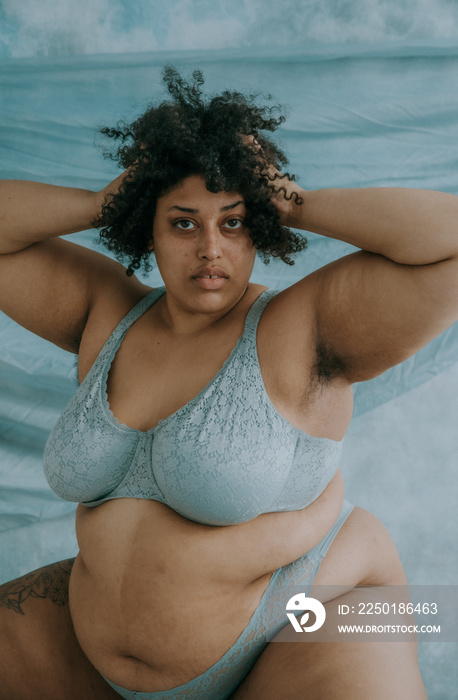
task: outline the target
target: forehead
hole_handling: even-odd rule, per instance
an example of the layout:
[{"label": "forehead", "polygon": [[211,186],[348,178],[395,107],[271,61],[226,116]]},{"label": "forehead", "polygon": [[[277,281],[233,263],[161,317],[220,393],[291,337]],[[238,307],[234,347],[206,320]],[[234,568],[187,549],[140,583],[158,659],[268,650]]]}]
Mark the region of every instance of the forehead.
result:
[{"label": "forehead", "polygon": [[221,210],[225,208],[231,208],[237,204],[243,205],[244,199],[240,193],[234,192],[221,191],[216,193],[210,192],[206,187],[205,181],[203,177],[199,175],[193,175],[188,177],[179,183],[171,190],[159,198],[157,204],[157,208],[165,213],[171,208],[200,210],[202,208],[209,208]]}]

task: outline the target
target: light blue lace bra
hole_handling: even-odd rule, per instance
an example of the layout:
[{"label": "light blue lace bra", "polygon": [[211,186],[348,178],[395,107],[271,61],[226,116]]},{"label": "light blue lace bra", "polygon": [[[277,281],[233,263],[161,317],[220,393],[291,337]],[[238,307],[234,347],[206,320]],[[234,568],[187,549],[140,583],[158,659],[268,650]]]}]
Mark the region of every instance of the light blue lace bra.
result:
[{"label": "light blue lace bra", "polygon": [[256,344],[256,332],[259,320],[267,304],[277,292],[268,290],[260,295],[247,314],[244,331],[231,354],[215,377],[195,398],[152,429],[144,432],[121,424],[111,414],[106,393],[107,374],[118,347],[129,327],[165,293],[164,287],[153,291],[136,304],[117,326],[101,350],[95,362],[56,424],[46,444],[44,456],[45,474],[52,489],[64,499],[81,502],[86,506],[96,506],[114,498],[139,498],[160,501],[188,519],[210,525],[229,525],[251,520],[262,513],[303,509],[318,497],[337,470],[343,442],[311,436],[294,426],[278,413],[267,395],[259,367]]}]

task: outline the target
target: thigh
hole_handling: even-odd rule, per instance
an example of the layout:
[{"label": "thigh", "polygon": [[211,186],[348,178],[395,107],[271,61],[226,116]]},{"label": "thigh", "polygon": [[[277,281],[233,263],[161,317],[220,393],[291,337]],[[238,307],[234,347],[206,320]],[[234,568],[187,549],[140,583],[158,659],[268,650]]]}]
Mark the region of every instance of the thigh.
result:
[{"label": "thigh", "polygon": [[[309,700],[387,700],[427,700],[418,667],[415,641],[381,642],[341,642],[331,641],[281,642],[273,640],[268,646],[232,697],[232,700],[248,700],[259,697],[265,700],[299,700],[303,698]],[[325,604],[329,616],[338,604],[346,601],[353,587],[358,585],[397,586],[407,583],[394,543],[383,525],[373,515],[356,507],[338,533],[321,565],[310,595],[319,597]],[[340,587],[341,595],[334,597]]]},{"label": "thigh", "polygon": [[0,587],[0,700],[81,700],[119,700],[119,696],[110,688],[84,655],[76,639],[69,611],[68,598],[68,584],[73,560],[67,560],[44,567]]},{"label": "thigh", "polygon": [[251,700],[258,697],[267,700],[353,700],[427,700],[416,658],[415,646],[408,642],[341,642],[277,643],[271,642],[250,673],[232,696],[230,700]]},{"label": "thigh", "polygon": [[[376,516],[361,508],[355,507],[336,536],[328,552],[322,562],[314,581],[314,588],[330,586],[330,587],[341,586],[343,592],[358,585],[406,585],[407,581],[396,547],[386,528]],[[335,597],[331,588],[329,598]]]}]

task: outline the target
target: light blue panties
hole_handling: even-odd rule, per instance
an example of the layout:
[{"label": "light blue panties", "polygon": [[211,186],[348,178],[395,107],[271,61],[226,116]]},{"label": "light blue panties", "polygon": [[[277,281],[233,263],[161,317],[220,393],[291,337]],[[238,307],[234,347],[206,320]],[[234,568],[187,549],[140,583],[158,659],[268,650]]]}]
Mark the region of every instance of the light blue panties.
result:
[{"label": "light blue panties", "polygon": [[289,598],[297,592],[309,593],[321,563],[335,537],[354,507],[345,501],[338,519],[323,539],[309,552],[293,562],[275,571],[262,597],[247,626],[232,647],[225,653],[223,657],[201,675],[176,688],[155,692],[138,692],[125,689],[105,679],[118,694],[127,700],[227,700],[248,673],[270,640],[274,638],[282,628],[289,624],[285,609]]}]

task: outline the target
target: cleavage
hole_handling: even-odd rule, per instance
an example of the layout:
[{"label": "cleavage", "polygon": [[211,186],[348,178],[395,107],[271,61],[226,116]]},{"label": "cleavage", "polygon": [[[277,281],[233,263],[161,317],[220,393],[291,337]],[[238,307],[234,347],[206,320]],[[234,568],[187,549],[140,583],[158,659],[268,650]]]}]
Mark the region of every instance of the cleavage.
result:
[{"label": "cleavage", "polygon": [[186,340],[172,340],[168,334],[156,330],[151,323],[151,315],[147,312],[130,327],[117,350],[108,372],[106,389],[109,407],[116,420],[124,426],[145,432],[156,427],[159,421],[165,420],[198,396],[215,377],[235,347],[243,330],[238,323],[231,323],[222,331],[222,327],[205,332]]}]

